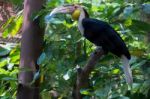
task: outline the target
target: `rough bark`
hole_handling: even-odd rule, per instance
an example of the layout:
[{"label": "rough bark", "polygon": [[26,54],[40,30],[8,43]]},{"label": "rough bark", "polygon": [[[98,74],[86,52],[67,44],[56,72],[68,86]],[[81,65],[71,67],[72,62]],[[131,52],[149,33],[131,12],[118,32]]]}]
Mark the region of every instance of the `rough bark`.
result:
[{"label": "rough bark", "polygon": [[39,85],[35,84],[29,84],[32,82],[34,74],[38,69],[39,67],[37,64],[37,60],[42,51],[42,44],[44,32],[44,28],[43,30],[39,25],[39,23],[38,19],[37,19],[33,21],[31,17],[32,17],[32,15],[39,11],[42,7],[43,4],[45,0],[24,0],[24,19],[22,31],[21,48],[21,53],[20,66],[19,81],[18,90],[17,99],[39,99]]},{"label": "rough bark", "polygon": [[99,59],[104,55],[104,51],[100,48],[99,48],[95,50],[91,55],[87,63],[82,69],[80,68],[78,68],[77,74],[77,78],[76,83],[73,90],[73,98],[76,99],[82,99],[83,97],[80,92],[81,89],[84,88],[89,88],[90,87],[89,84],[89,76],[91,72],[94,68]]}]

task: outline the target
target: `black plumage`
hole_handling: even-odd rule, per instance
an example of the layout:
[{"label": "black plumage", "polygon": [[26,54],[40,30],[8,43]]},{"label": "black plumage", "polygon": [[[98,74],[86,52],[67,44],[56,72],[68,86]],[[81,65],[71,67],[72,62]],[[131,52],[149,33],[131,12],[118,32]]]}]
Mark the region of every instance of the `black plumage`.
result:
[{"label": "black plumage", "polygon": [[119,57],[121,57],[121,55],[125,55],[129,60],[131,58],[130,54],[124,42],[118,33],[107,23],[106,22],[95,19],[89,18],[85,18],[82,20],[82,24],[84,29],[84,34],[85,38],[86,38],[91,42],[95,44],[97,46],[102,46],[103,50],[106,52],[110,52],[118,56]]}]

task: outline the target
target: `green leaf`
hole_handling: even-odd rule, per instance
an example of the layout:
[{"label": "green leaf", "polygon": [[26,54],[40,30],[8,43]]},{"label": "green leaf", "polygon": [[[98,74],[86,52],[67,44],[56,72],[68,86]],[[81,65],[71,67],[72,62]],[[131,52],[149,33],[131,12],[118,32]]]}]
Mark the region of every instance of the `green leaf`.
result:
[{"label": "green leaf", "polygon": [[129,99],[131,98],[124,96],[122,96],[117,99]]},{"label": "green leaf", "polygon": [[2,59],[4,60],[0,60],[0,68],[6,66],[8,62],[7,63],[7,59]]},{"label": "green leaf", "polygon": [[0,75],[3,74],[8,75],[9,73],[10,72],[4,69],[0,68]]},{"label": "green leaf", "polygon": [[[128,22],[129,25],[126,25],[130,27],[129,28],[133,31],[139,32],[140,31],[149,32],[150,30],[149,26],[150,28],[150,24],[142,21],[137,20],[133,20]],[[131,22],[132,22],[132,23],[131,24]]]},{"label": "green leaf", "polygon": [[81,89],[80,92],[82,95],[90,95],[89,89]]},{"label": "green leaf", "polygon": [[14,23],[15,27],[14,25],[13,30],[11,30],[12,37],[13,36],[15,36],[19,31],[22,25],[23,21],[23,16],[19,16],[15,21],[15,25]]},{"label": "green leaf", "polygon": [[21,5],[23,1],[24,0],[8,0],[11,2],[16,5]]},{"label": "green leaf", "polygon": [[17,78],[8,77],[4,77],[0,80],[11,81],[17,81]]},{"label": "green leaf", "polygon": [[136,61],[135,64],[132,65],[132,69],[135,69],[139,67],[144,65],[146,62],[146,60],[143,60],[139,62]]},{"label": "green leaf", "polygon": [[125,8],[123,14],[125,15],[123,17],[127,18],[128,17],[133,13],[133,7],[131,6],[129,6]]},{"label": "green leaf", "polygon": [[150,4],[143,4],[142,7],[143,12],[149,15],[150,13]]},{"label": "green leaf", "polygon": [[43,52],[40,56],[37,61],[37,64],[40,65],[44,62],[46,58],[46,54]]},{"label": "green leaf", "polygon": [[0,45],[0,56],[3,56],[9,54],[10,50],[6,48],[3,48],[5,47]]},{"label": "green leaf", "polygon": [[132,19],[130,18],[126,20],[124,24],[126,25],[124,26],[131,26],[132,24]]},{"label": "green leaf", "polygon": [[135,93],[140,89],[141,85],[140,83],[133,83],[132,88],[132,92]]},{"label": "green leaf", "polygon": [[120,73],[120,69],[114,69],[112,72],[112,74],[116,74],[115,75]]},{"label": "green leaf", "polygon": [[144,82],[141,88],[140,87],[140,92],[146,95],[149,94],[150,86],[149,88],[150,84],[150,80],[146,81],[144,81]]},{"label": "green leaf", "polygon": [[15,36],[19,31],[22,25],[23,20],[23,16],[19,15],[21,16],[15,17],[17,18],[14,17],[10,18],[6,24],[4,25],[2,29],[3,29],[3,35],[1,35],[5,38],[10,34],[13,36]]},{"label": "green leaf", "polygon": [[107,99],[108,97],[108,95],[111,91],[111,86],[109,85],[107,86],[102,87],[104,88],[99,88],[95,90],[95,92],[96,96],[100,98],[101,99]]}]

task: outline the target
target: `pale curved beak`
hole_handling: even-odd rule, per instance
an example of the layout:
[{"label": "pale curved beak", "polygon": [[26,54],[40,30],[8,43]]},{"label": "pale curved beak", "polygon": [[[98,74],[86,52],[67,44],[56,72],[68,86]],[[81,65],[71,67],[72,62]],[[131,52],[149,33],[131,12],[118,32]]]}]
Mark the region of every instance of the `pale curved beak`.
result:
[{"label": "pale curved beak", "polygon": [[51,18],[52,17],[56,14],[59,13],[72,13],[74,10],[75,9],[74,6],[70,6],[72,5],[68,6],[61,6],[54,9],[53,8],[52,12],[47,16]]}]

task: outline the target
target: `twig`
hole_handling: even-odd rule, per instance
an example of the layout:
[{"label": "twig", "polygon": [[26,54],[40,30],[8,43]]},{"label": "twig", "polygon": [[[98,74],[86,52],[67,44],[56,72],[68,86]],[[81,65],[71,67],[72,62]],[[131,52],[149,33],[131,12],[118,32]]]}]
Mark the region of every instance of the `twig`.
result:
[{"label": "twig", "polygon": [[94,68],[99,59],[104,55],[104,50],[103,52],[102,48],[97,48],[91,55],[86,65],[82,68],[78,68],[77,75],[76,83],[73,90],[73,98],[76,99],[82,99],[83,96],[81,95],[80,90],[83,88],[89,88],[89,76],[91,72]]}]

